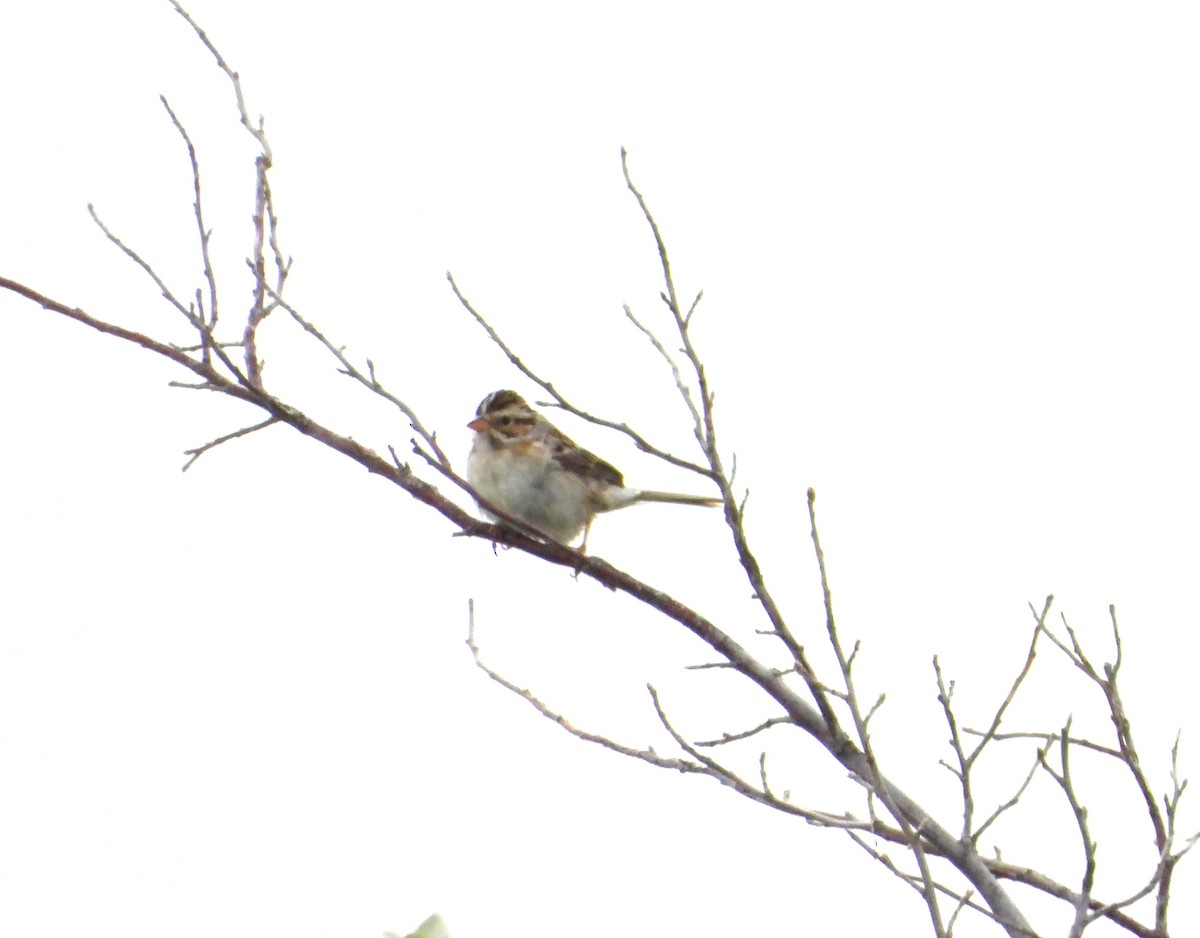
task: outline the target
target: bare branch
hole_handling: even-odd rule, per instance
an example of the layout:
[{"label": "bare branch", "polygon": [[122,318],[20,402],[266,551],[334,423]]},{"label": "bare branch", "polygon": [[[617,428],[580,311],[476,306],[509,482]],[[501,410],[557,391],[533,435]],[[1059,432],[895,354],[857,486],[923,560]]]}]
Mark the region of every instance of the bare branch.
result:
[{"label": "bare branch", "polygon": [[582,740],[598,745],[622,755],[640,760],[655,766],[685,773],[708,774],[704,766],[684,760],[659,756],[653,749],[638,749],[620,744],[605,736],[586,731],[574,725],[562,715],[552,710],[527,689],[519,687],[495,671],[482,660],[475,636],[474,599],[468,601],[469,630],[467,644],[476,665],[491,679],[523,699],[543,716],[556,723],[572,735]]},{"label": "bare branch", "polygon": [[[248,385],[245,377],[207,330],[207,325],[195,311],[183,305],[172,293],[151,265],[126,244],[101,221],[90,202],[87,209],[93,220],[109,240],[116,246],[151,278],[167,301],[186,318],[202,337],[201,345],[210,349],[235,378],[239,384]],[[148,348],[145,342],[130,337],[139,336],[141,340],[154,341],[131,330],[125,330],[83,314],[81,310],[76,309],[66,313],[79,321],[113,335],[127,339]],[[63,312],[67,307],[13,281],[3,281],[7,288],[24,296],[55,312]],[[167,343],[154,343],[161,346]]]},{"label": "bare branch", "polygon": [[1047,629],[1046,635],[1067,657],[1075,666],[1100,688],[1106,699],[1118,742],[1117,756],[1129,771],[1145,805],[1160,858],[1157,874],[1158,888],[1156,899],[1156,927],[1165,935],[1171,881],[1174,865],[1171,855],[1171,842],[1167,820],[1160,809],[1140,761],[1117,681],[1122,658],[1122,647],[1115,607],[1109,606],[1109,612],[1117,655],[1113,664],[1105,664],[1102,669],[1097,669],[1087,656],[1074,630],[1062,619],[1071,642],[1069,646]]},{"label": "bare branch", "polygon": [[1052,594],[1046,598],[1042,612],[1035,615],[1036,623],[1025,662],[1012,684],[1008,693],[997,709],[990,725],[968,758],[969,763],[974,764],[988,743],[995,737],[1004,716],[1031,669],[1036,656],[1036,647],[1039,636],[1045,631],[1045,620],[1053,600]]},{"label": "bare branch", "polygon": [[[1031,938],[1039,938],[1030,927],[1014,928],[989,909],[972,901],[973,889],[961,895],[956,893],[943,884],[937,883],[935,889],[956,901],[956,907],[951,919],[950,928],[962,907],[967,907],[989,918],[1005,927],[1009,934]],[[849,837],[875,860],[920,894],[924,891],[921,875],[908,873],[900,869],[889,856],[873,847],[860,835],[853,831],[848,831]],[[949,927],[945,933],[949,935]]]},{"label": "bare branch", "polygon": [[760,787],[753,785],[725,766],[699,752],[679,734],[666,715],[656,689],[651,685],[647,685],[658,718],[676,744],[688,755],[705,767],[707,774],[744,796],[753,801],[801,818],[816,826],[853,830],[869,830],[878,833],[873,823],[862,821],[847,814],[837,814],[801,808],[773,795],[767,783],[765,767],[765,753],[759,759]]},{"label": "bare branch", "polygon": [[366,375],[350,361],[342,347],[335,345],[309,320],[300,314],[293,305],[268,288],[273,302],[286,311],[306,332],[317,340],[339,363],[341,372],[359,383],[397,408],[408,421],[410,426],[430,448],[437,463],[446,470],[451,468],[449,459],[441,448],[436,438],[436,433],[429,431],[420,420],[414,409],[386,389],[377,378],[374,363],[370,358],[366,360],[367,370]]},{"label": "bare branch", "polygon": [[773,717],[763,722],[757,726],[749,730],[736,733],[723,733],[720,739],[695,742],[696,747],[713,747],[750,738],[775,726],[791,724],[791,720],[785,717]]},{"label": "bare branch", "polygon": [[266,302],[267,277],[265,252],[268,244],[272,247],[276,263],[275,294],[281,293],[289,266],[283,263],[276,238],[277,220],[273,211],[267,174],[273,163],[273,155],[265,131],[264,121],[260,114],[257,122],[250,120],[239,75],[231,68],[203,30],[177,0],[169,0],[172,6],[185,21],[212,55],[221,71],[227,76],[233,89],[240,122],[256,141],[260,151],[255,161],[256,167],[255,209],[253,216],[254,242],[251,256],[247,261],[254,275],[253,301],[242,337],[247,384],[262,389],[262,362],[257,352],[257,329],[272,309]]},{"label": "bare branch", "polygon": [[261,115],[256,126],[249,117],[244,98],[239,76],[228,64],[204,31],[177,0],[168,0],[176,11],[187,23],[214,58],[218,67],[229,78],[235,94],[237,108],[240,120],[245,129],[259,142],[261,154],[270,163],[272,159],[271,149],[265,134]]},{"label": "bare branch", "polygon": [[92,219],[108,240],[118,248],[150,277],[166,300],[187,319],[190,324],[203,334],[204,324],[197,316],[195,310],[183,304],[173,293],[149,263],[119,237],[101,220],[92,203],[88,203],[87,209]]},{"label": "bare branch", "polygon": [[447,271],[447,279],[460,303],[479,324],[515,367],[530,380],[551,395],[553,405],[590,423],[620,432],[632,440],[638,449],[673,465],[709,478],[713,477],[711,471],[703,466],[672,454],[652,444],[628,425],[598,417],[573,405],[548,381],[540,377],[527,366],[503,340],[495,330],[462,293],[451,273]]},{"label": "bare branch", "polygon": [[947,938],[952,938],[955,925],[960,914],[965,908],[972,907],[971,900],[974,894],[974,890],[968,890],[959,897],[955,907],[947,922],[946,931]]},{"label": "bare branch", "polygon": [[210,241],[211,233],[206,227],[203,216],[200,171],[195,147],[190,136],[165,97],[160,94],[160,99],[173,124],[183,140],[187,149],[192,173],[194,201],[194,213],[198,231],[199,244],[209,298],[207,318],[203,314],[203,297],[200,289],[196,290],[198,318],[204,323],[204,328],[200,329],[201,341],[200,349],[204,362],[209,360],[209,345],[213,340],[219,316],[218,293],[210,252]]},{"label": "bare branch", "polygon": [[[1041,766],[1059,785],[1067,799],[1076,821],[1083,847],[1085,860],[1085,870],[1082,880],[1082,889],[1075,901],[1075,917],[1068,934],[1070,938],[1078,938],[1088,923],[1087,913],[1091,899],[1091,891],[1094,883],[1096,846],[1091,837],[1087,821],[1087,809],[1083,807],[1076,794],[1071,776],[1069,754],[1069,745],[1064,743],[1059,748],[1062,771],[1055,771],[1044,754],[1041,758]],[[1060,734],[1062,739],[1069,739],[1070,719]]]},{"label": "bare branch", "polygon": [[972,841],[977,844],[982,836],[1000,817],[1004,813],[1017,805],[1020,799],[1031,783],[1048,749],[1049,743],[1046,748],[1035,750],[1035,757],[1025,778],[1016,791],[1009,799],[997,806],[985,821],[969,835]]},{"label": "bare branch", "polygon": [[[266,304],[267,279],[265,253],[266,222],[269,193],[266,174],[271,164],[265,155],[256,157],[256,183],[255,208],[253,216],[254,238],[252,254],[247,262],[254,275],[253,303],[246,321],[241,343],[244,351],[245,369],[248,380],[254,387],[262,388],[262,362],[257,349],[257,329],[273,309]],[[282,288],[282,279],[287,275],[280,270],[277,292]]]},{"label": "bare branch", "polygon": [[277,417],[272,416],[256,424],[221,436],[197,448],[186,450],[185,454],[191,457],[182,467],[182,471],[187,471],[200,456],[222,444],[231,440],[243,437],[279,422]]},{"label": "bare branch", "polygon": [[699,445],[703,448],[704,444],[703,424],[700,415],[693,402],[690,390],[684,382],[678,366],[673,358],[653,332],[636,318],[627,303],[623,308],[627,318],[645,335],[655,349],[669,366],[677,388],[685,403],[693,419],[694,435]]},{"label": "bare branch", "polygon": [[953,771],[960,783],[963,806],[963,838],[969,837],[973,822],[974,804],[970,775],[971,762],[965,754],[957,722],[951,704],[954,687],[954,682],[945,683],[937,654],[932,659],[938,690],[938,699],[951,734],[950,743],[958,762],[958,769]]},{"label": "bare branch", "polygon": [[[997,741],[1028,740],[1036,739],[1048,744],[1061,742],[1061,735],[1056,732],[1030,732],[992,733],[991,738]],[[1067,741],[1070,745],[1089,749],[1116,758],[1121,759],[1121,753],[1117,750],[1084,738],[1071,736]],[[964,727],[962,731],[967,734],[982,736],[986,735],[984,731]]]},{"label": "bare branch", "polygon": [[[928,908],[935,936],[944,938],[945,930],[936,894],[935,881],[929,866],[923,836],[925,825],[930,820],[927,815],[916,816],[906,813],[886,785],[877,785],[875,781],[884,778],[874,754],[867,727],[869,719],[883,703],[884,695],[880,696],[868,713],[864,715],[859,704],[851,669],[851,659],[847,658],[837,632],[824,554],[820,542],[815,519],[815,493],[811,488],[807,491],[812,538],[818,562],[825,608],[827,632],[841,671],[846,698],[863,754],[871,773],[861,776],[883,803],[904,832],[921,874],[922,894]],[[1012,919],[1014,926],[1023,924],[1023,920]]]},{"label": "bare branch", "polygon": [[[985,860],[986,865],[993,874],[1002,879],[1029,886],[1078,907],[1080,895],[1068,887],[1033,869],[1009,864],[996,860]],[[1110,909],[1103,917],[1139,938],[1163,938],[1164,933],[1155,927],[1142,924],[1119,909]],[[1089,907],[1094,910],[1104,908],[1104,904],[1092,898],[1088,903]]]}]

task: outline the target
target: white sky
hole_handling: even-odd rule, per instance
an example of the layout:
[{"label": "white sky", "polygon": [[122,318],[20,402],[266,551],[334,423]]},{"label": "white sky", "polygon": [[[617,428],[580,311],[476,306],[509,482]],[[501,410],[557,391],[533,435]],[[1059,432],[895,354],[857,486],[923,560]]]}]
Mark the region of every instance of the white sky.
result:
[{"label": "white sky", "polygon": [[[814,485],[842,631],[861,642],[862,693],[889,695],[875,727],[886,769],[955,830],[959,818],[929,660],[939,652],[970,723],[979,723],[1025,653],[1034,604],[1051,592],[1097,658],[1110,657],[1106,605],[1116,602],[1125,637],[1125,696],[1147,770],[1163,792],[1170,742],[1182,727],[1184,772],[1197,776],[1195,683],[1200,455],[1196,437],[1200,222],[1200,14],[1192,4],[744,4],[736,15],[714,4],[400,4],[195,0],[189,7],[242,75],[251,109],[268,116],[284,248],[296,258],[289,298],[415,407],[461,460],[477,400],[498,386],[530,391],[458,307],[443,278],[447,269],[524,357],[576,400],[688,453],[689,434],[668,380],[620,310],[659,317],[657,257],[619,170],[620,145],[667,238],[682,292],[706,291],[694,332],[717,390],[722,439],[751,490],[750,533],[797,632],[818,649],[822,623],[802,495]],[[678,724],[697,739],[743,728],[775,712],[727,676],[681,669],[712,657],[679,629],[591,583],[464,539],[400,493],[282,427],[218,449],[182,475],[183,450],[258,419],[231,403],[165,386],[180,372],[5,295],[0,528],[0,934],[17,936],[377,936],[442,912],[455,938],[928,933],[919,902],[845,840],[753,806],[710,782],[661,773],[574,741],[475,670],[464,644],[469,596],[487,660],[585,727],[666,751],[643,688],[655,682]],[[87,201],[184,295],[199,285],[187,162],[156,96],[166,94],[199,146],[229,316],[246,301],[251,145],[236,126],[230,88],[166,0],[67,0],[8,9],[0,39],[0,272],[102,317],[187,341],[154,289],[91,226]],[[598,521],[592,550],[690,602],[746,641],[761,623],[716,514],[649,506]],[[397,416],[355,390],[281,319],[263,329],[268,381],[281,395],[380,450],[409,438]],[[1128,893],[1151,855],[1147,830],[1127,779],[1098,771],[1081,783],[1100,842],[1102,896]],[[1079,847],[1054,790],[1042,778],[1025,817],[997,831],[1004,857],[1079,883]],[[1013,727],[1108,729],[1097,698],[1047,652]],[[773,746],[774,785],[814,808],[857,808],[856,789],[815,745]],[[698,481],[642,458],[620,439],[562,420],[565,429],[646,487],[695,489]],[[1172,933],[1200,930],[1199,863],[1178,870]],[[1027,746],[1010,751],[1009,775],[1027,765]],[[958,934],[995,934],[972,920]]]}]

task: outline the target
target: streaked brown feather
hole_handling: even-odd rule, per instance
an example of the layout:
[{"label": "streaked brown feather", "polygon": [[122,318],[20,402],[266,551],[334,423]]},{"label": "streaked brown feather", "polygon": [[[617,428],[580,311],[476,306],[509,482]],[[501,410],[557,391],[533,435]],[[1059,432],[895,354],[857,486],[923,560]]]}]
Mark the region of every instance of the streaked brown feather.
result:
[{"label": "streaked brown feather", "polygon": [[514,405],[520,405],[527,406],[522,397],[514,391],[505,389],[491,393],[482,400],[477,409],[476,415],[481,416],[497,412]]},{"label": "streaked brown feather", "polygon": [[555,461],[566,469],[575,472],[585,478],[597,480],[611,485],[624,486],[623,476],[614,466],[600,459],[590,452],[579,447],[566,437],[563,437],[554,444],[552,456]]}]

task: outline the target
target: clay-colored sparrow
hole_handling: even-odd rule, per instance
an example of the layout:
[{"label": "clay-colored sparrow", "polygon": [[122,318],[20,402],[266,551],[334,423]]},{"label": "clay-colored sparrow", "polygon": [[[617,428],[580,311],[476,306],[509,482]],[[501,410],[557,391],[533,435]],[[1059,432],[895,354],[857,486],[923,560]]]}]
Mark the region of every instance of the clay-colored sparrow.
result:
[{"label": "clay-colored sparrow", "polygon": [[485,397],[468,427],[476,432],[467,465],[467,478],[472,487],[494,506],[558,542],[571,543],[583,530],[585,534],[596,514],[643,502],[663,502],[710,507],[721,503],[721,499],[627,488],[619,470],[578,446],[535,411],[513,390],[499,390]]}]

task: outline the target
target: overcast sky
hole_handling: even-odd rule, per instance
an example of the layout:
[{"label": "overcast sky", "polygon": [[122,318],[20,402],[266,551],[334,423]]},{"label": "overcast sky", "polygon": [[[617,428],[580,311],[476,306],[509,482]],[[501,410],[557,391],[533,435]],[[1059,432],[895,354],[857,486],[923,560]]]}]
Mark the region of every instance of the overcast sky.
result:
[{"label": "overcast sky", "polygon": [[[1050,592],[1097,660],[1111,660],[1110,602],[1124,627],[1124,693],[1146,769],[1161,796],[1178,729],[1183,773],[1197,776],[1195,683],[1200,455],[1197,432],[1200,277],[1200,14],[1192,4],[1038,3],[670,4],[394,3],[195,0],[188,6],[242,77],[250,111],[266,115],[291,301],[415,408],[462,467],[476,403],[500,386],[538,397],[454,301],[446,271],[528,362],[576,401],[698,459],[672,382],[620,308],[664,326],[655,247],[621,176],[620,147],[662,226],[682,294],[705,291],[693,334],[717,394],[720,440],[750,492],[748,532],[796,632],[819,649],[824,626],[803,498],[813,485],[841,630],[859,641],[862,696],[888,695],[874,726],[886,770],[955,831],[960,817],[930,661],[938,653],[970,726],[984,721],[1026,653],[1033,616]],[[669,752],[644,690],[654,682],[678,726],[697,740],[749,727],[776,711],[727,675],[683,669],[713,656],[681,629],[588,581],[464,538],[399,491],[283,427],[226,444],[181,473],[186,450],[259,419],[236,403],[166,385],[184,375],[138,351],[2,294],[4,455],[0,469],[0,933],[17,936],[369,938],[442,912],[455,938],[928,934],[920,901],[845,839],[754,806],[710,781],[660,772],[576,741],[476,670],[465,645],[469,597],[486,660],[585,728]],[[98,316],[184,343],[189,337],[152,285],[91,224],[88,203],[185,297],[201,284],[186,153],[157,96],[165,95],[197,144],[227,317],[247,304],[253,152],[226,80],[167,0],[65,0],[8,9],[0,41],[0,273]],[[763,626],[717,513],[648,505],[598,520],[591,550],[689,603],[747,642]],[[380,452],[408,447],[404,421],[335,373],[334,363],[280,318],[261,332],[269,388]],[[1081,757],[1075,769],[1100,842],[1100,898],[1134,892],[1153,850],[1133,785]],[[1078,885],[1081,852],[1059,793],[1041,777],[1024,814],[995,831],[1003,856]],[[1048,649],[1010,729],[1111,731],[1099,696]],[[772,738],[774,784],[808,807],[857,811],[860,791],[815,744]],[[703,481],[650,460],[611,433],[554,418],[639,486],[696,491]],[[1177,872],[1172,934],[1200,933],[1200,861],[1189,858]],[[1029,766],[1029,744],[996,754],[993,799]],[[1034,901],[1027,909],[1047,935],[1064,933],[1067,918]],[[978,919],[959,922],[961,936],[996,934]],[[1184,834],[1200,827],[1194,802],[1183,811]]]}]

